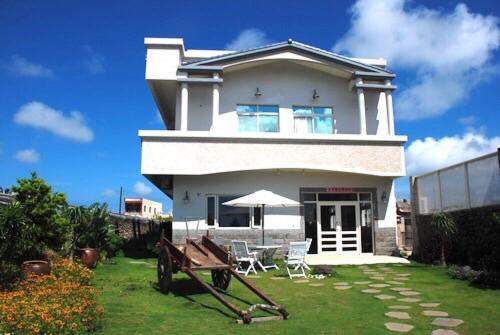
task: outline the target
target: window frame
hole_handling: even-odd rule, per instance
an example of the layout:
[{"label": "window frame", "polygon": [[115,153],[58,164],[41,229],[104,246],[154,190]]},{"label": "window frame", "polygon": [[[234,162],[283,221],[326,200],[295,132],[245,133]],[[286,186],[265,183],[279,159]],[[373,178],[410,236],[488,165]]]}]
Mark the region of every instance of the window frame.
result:
[{"label": "window frame", "polygon": [[[292,112],[294,123],[294,133],[301,134],[296,131],[295,120],[298,118],[310,118],[312,121],[312,132],[308,132],[305,134],[329,134],[331,133],[320,133],[316,132],[316,121],[315,121],[317,117],[327,117],[331,118],[332,130],[331,134],[336,134],[337,134],[335,114],[334,106],[323,106],[301,105],[292,105]],[[331,115],[322,115],[314,113],[314,109],[318,109],[321,108],[327,108],[331,109],[332,113]],[[300,113],[296,113],[295,110],[300,108],[304,108],[302,109],[310,108],[312,112],[311,114]]]},{"label": "window frame", "polygon": [[[223,227],[219,226],[219,196],[230,196],[235,194],[223,194],[207,194],[205,198],[205,225],[211,229],[232,230],[243,230],[256,229],[260,229],[263,227],[254,224],[254,207],[248,207],[249,215],[249,225],[245,227]],[[209,226],[208,222],[208,198],[210,197],[214,198],[214,224]]]},{"label": "window frame", "polygon": [[[237,103],[235,111],[238,117],[238,132],[246,132],[251,133],[248,131],[241,131],[239,127],[240,116],[255,116],[257,125],[257,133],[280,133],[280,108],[278,104],[266,104],[244,103]],[[277,130],[272,132],[267,132],[260,129],[260,116],[277,116]],[[255,106],[257,111],[255,112],[239,112],[238,109],[239,106]],[[262,106],[273,107],[277,107],[277,112],[260,112],[258,108]]]}]

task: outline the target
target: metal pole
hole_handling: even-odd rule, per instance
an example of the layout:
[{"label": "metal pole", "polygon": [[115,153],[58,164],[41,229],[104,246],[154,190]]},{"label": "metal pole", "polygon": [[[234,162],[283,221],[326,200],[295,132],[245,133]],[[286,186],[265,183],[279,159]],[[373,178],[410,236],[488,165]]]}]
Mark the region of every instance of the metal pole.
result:
[{"label": "metal pole", "polygon": [[262,214],[261,212],[262,218],[262,245],[264,245],[264,217],[265,217],[264,213],[265,209],[265,205],[263,203],[262,205]]},{"label": "metal pole", "polygon": [[122,214],[122,192],[123,188],[121,186],[120,188],[119,203],[119,212],[117,213]]}]

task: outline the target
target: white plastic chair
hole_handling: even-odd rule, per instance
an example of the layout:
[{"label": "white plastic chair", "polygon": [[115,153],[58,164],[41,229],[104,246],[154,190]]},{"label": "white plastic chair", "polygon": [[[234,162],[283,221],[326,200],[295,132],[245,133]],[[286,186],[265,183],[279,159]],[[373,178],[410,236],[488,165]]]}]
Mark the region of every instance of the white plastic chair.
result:
[{"label": "white plastic chair", "polygon": [[[254,264],[259,262],[257,256],[257,252],[249,252],[248,249],[247,242],[239,240],[232,240],[232,253],[235,258],[237,265],[236,271],[247,276],[250,271],[252,271],[257,274]],[[245,264],[248,263],[248,266],[245,270],[242,265]]]},{"label": "white plastic chair", "polygon": [[[312,238],[306,238],[307,247],[306,251],[306,255],[308,253],[312,243]],[[304,261],[304,267],[308,270],[310,271],[311,270],[309,266]]]},{"label": "white plastic chair", "polygon": [[304,260],[307,250],[307,242],[290,242],[288,254],[284,262],[290,279],[294,277],[306,277],[305,270],[304,272],[305,264]]}]

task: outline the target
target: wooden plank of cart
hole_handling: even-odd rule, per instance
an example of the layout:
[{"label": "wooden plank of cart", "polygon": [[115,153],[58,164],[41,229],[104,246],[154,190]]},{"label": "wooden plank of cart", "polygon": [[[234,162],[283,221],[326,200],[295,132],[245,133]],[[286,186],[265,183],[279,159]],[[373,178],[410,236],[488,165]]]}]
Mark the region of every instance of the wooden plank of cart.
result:
[{"label": "wooden plank of cart", "polygon": [[[201,242],[193,240],[188,237],[185,244],[179,245],[174,245],[170,240],[165,237],[164,229],[162,229],[160,240],[160,251],[158,259],[158,279],[160,290],[163,294],[168,294],[172,283],[172,274],[180,271],[185,273],[208,292],[239,317],[237,322],[246,324],[263,321],[287,319],[288,313],[285,308],[276,303],[236,271],[233,265],[233,261],[230,253],[222,247],[213,242],[208,236],[202,236]],[[219,290],[225,291],[229,285],[232,276],[234,277],[266,303],[251,305],[247,310],[242,310],[235,305],[227,301],[223,295]],[[211,274],[213,286],[208,284],[195,273],[200,270],[206,271],[211,270]],[[271,316],[261,317],[252,317],[252,312],[258,309],[269,312]]]}]

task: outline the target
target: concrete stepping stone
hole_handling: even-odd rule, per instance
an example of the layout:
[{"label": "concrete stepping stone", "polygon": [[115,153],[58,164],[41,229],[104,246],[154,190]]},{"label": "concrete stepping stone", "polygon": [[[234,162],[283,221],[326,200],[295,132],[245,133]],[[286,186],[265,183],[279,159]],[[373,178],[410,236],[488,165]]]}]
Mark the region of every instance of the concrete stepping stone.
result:
[{"label": "concrete stepping stone", "polygon": [[440,306],[440,303],[421,303],[419,304],[421,307],[428,308],[434,308]]},{"label": "concrete stepping stone", "polygon": [[207,276],[211,276],[211,273],[209,272],[202,272],[202,275]]},{"label": "concrete stepping stone", "polygon": [[433,331],[432,331],[431,335],[458,335],[458,333],[452,330],[448,329],[438,329]]},{"label": "concrete stepping stone", "polygon": [[283,280],[287,278],[284,277],[271,277],[271,280]]},{"label": "concrete stepping stone", "polygon": [[407,281],[410,279],[406,277],[394,277],[394,279],[396,279],[398,281]]},{"label": "concrete stepping stone", "polygon": [[387,283],[394,285],[402,285],[406,284],[406,283],[398,281],[388,281]]},{"label": "concrete stepping stone", "polygon": [[464,321],[459,319],[445,318],[439,317],[435,319],[434,319],[432,323],[432,325],[434,325],[442,327],[456,327],[464,323]]},{"label": "concrete stepping stone", "polygon": [[402,320],[406,320],[411,319],[410,315],[406,312],[395,311],[392,311],[385,313],[386,316],[397,319]]},{"label": "concrete stepping stone", "polygon": [[398,293],[404,296],[416,296],[421,294],[421,293],[414,291],[401,291]]},{"label": "concrete stepping stone", "polygon": [[303,283],[307,283],[310,281],[306,279],[303,280],[296,280],[292,282],[296,283],[300,283],[298,284]]},{"label": "concrete stepping stone", "polygon": [[403,264],[392,264],[392,266],[401,267],[406,266]]},{"label": "concrete stepping stone", "polygon": [[443,311],[431,310],[425,310],[420,313],[424,316],[435,317],[448,317],[448,313]]},{"label": "concrete stepping stone", "polygon": [[381,283],[383,284],[372,284],[368,285],[369,287],[376,288],[383,288],[388,287],[391,285],[385,284]]},{"label": "concrete stepping stone", "polygon": [[352,286],[342,285],[337,285],[339,286],[334,286],[335,289],[340,290],[346,290],[352,288]]},{"label": "concrete stepping stone", "polygon": [[324,284],[322,283],[312,283],[307,285],[310,285],[308,286],[317,287],[324,286]]},{"label": "concrete stepping stone", "polygon": [[354,284],[359,285],[366,285],[372,283],[371,281],[355,281]]},{"label": "concrete stepping stone", "polygon": [[397,301],[403,302],[412,303],[421,301],[421,299],[413,298],[401,298],[396,300],[399,300]]},{"label": "concrete stepping stone", "polygon": [[384,324],[387,329],[391,331],[396,332],[405,333],[411,331],[414,327],[414,326],[406,324],[400,323],[393,323],[389,322],[391,323],[386,323]]},{"label": "concrete stepping stone", "polygon": [[398,274],[397,275],[397,276],[406,277],[411,276],[411,274],[409,273],[400,273]]},{"label": "concrete stepping stone", "polygon": [[368,278],[371,278],[369,279],[378,280],[384,280],[384,277],[380,276],[373,276]]},{"label": "concrete stepping stone", "polygon": [[406,291],[412,291],[412,289],[411,288],[403,287],[392,287],[394,288],[390,288],[390,290],[397,291],[397,292]]},{"label": "concrete stepping stone", "polygon": [[397,298],[394,296],[383,294],[379,295],[376,295],[375,297],[380,300],[389,300]]},{"label": "concrete stepping stone", "polygon": [[261,278],[261,276],[257,275],[249,275],[245,277],[247,278],[256,279]]},{"label": "concrete stepping stone", "polygon": [[379,271],[380,270],[385,272],[386,271],[392,271],[392,269],[385,267],[379,267]]},{"label": "concrete stepping stone", "polygon": [[366,289],[361,291],[364,293],[370,293],[374,294],[377,293],[381,293],[381,291],[376,289]]},{"label": "concrete stepping stone", "polygon": [[347,282],[336,282],[332,285],[337,286],[346,286],[350,284]]},{"label": "concrete stepping stone", "polygon": [[392,305],[387,307],[390,309],[399,309],[404,310],[412,308],[410,307],[412,306],[404,305]]}]

